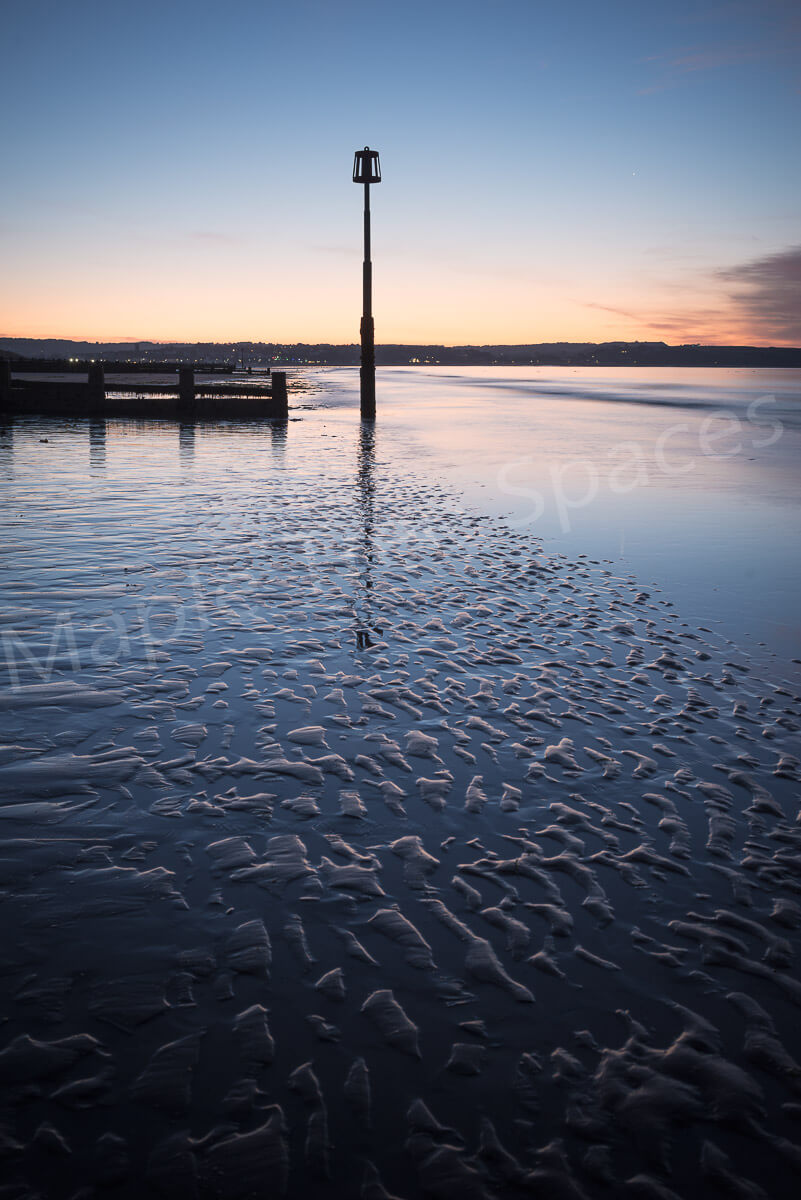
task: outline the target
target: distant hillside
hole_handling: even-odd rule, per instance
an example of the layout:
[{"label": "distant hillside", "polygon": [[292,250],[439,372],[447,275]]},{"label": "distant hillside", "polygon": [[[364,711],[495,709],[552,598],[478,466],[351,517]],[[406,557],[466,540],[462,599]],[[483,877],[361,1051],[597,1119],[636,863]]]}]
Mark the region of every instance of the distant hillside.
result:
[{"label": "distant hillside", "polygon": [[[565,342],[513,345],[453,346],[386,344],[376,346],[377,365],[437,365],[652,366],[801,367],[801,348],[691,345],[671,346],[663,342],[575,343]],[[224,362],[245,366],[296,365],[310,364],[355,365],[359,363],[359,344],[284,344],[246,341],[218,343],[90,342],[59,339],[28,339],[0,337],[0,356],[57,359],[100,359],[146,363],[168,360],[199,363]]]}]

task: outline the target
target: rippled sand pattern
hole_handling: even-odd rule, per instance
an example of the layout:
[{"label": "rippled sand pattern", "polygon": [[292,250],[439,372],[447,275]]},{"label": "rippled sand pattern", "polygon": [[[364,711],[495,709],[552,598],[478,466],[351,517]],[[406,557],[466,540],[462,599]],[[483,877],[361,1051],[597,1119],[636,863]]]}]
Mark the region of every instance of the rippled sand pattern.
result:
[{"label": "rippled sand pattern", "polygon": [[441,488],[414,478],[369,432],[328,436],[319,415],[281,429],[158,430],[17,425],[2,441],[4,511],[0,781],[3,1024],[0,1035],[2,1197],[473,1197],[794,1197],[801,1164],[799,704],[794,687],[759,675],[739,650],[684,622],[667,598],[589,558],[548,557],[527,536],[467,513]]}]

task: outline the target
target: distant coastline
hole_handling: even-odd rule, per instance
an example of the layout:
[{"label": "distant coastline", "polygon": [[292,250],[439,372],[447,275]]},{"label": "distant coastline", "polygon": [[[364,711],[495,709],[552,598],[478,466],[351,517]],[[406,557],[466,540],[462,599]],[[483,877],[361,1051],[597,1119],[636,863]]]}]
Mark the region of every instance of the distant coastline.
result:
[{"label": "distant coastline", "polygon": [[[722,346],[694,344],[671,346],[663,342],[618,341],[599,343],[558,342],[508,345],[456,346],[385,344],[376,346],[376,363],[381,366],[437,365],[452,366],[565,366],[744,367],[801,368],[801,347]],[[243,367],[322,365],[354,366],[359,364],[359,344],[287,344],[260,342],[100,342],[0,337],[0,358],[60,361],[110,360],[146,364],[168,360],[195,364],[212,363]]]}]

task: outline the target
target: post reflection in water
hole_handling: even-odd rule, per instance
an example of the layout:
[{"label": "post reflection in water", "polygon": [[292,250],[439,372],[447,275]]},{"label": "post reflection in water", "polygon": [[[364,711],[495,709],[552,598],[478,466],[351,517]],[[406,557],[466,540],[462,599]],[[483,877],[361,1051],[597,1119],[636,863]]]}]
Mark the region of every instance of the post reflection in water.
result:
[{"label": "post reflection in water", "polygon": [[181,422],[179,426],[179,456],[181,464],[186,467],[190,467],[194,464],[195,446],[195,437],[196,427],[194,422]]},{"label": "post reflection in water", "polygon": [[287,437],[287,421],[284,419],[272,419],[270,422],[270,429],[271,441],[273,450],[283,451],[286,447]]},{"label": "post reflection in water", "polygon": [[90,465],[91,469],[104,469],[106,464],[106,420],[99,418],[93,418],[89,424],[89,435]]},{"label": "post reflection in water", "polygon": [[362,540],[360,591],[356,599],[355,614],[357,648],[366,649],[373,645],[371,634],[383,635],[383,629],[376,625],[373,608],[373,569],[375,557],[374,535],[375,531],[374,500],[375,487],[374,474],[375,444],[375,424],[371,421],[362,421],[359,435],[357,469],[358,500],[361,512]]}]

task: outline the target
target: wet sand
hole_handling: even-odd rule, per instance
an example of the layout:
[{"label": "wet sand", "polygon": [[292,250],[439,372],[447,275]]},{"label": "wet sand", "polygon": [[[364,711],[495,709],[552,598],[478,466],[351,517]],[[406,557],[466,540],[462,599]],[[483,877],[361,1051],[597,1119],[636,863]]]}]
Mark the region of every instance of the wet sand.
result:
[{"label": "wet sand", "polygon": [[719,635],[684,618],[671,597],[597,559],[547,552],[530,534],[466,509],[449,488],[411,474],[378,430],[331,430],[313,412],[284,429],[154,429],[25,422],[3,432],[4,543],[0,776],[3,1025],[1,1033],[3,1196],[218,1197],[596,1197],[795,1196],[801,1165],[799,716],[798,687]]}]

